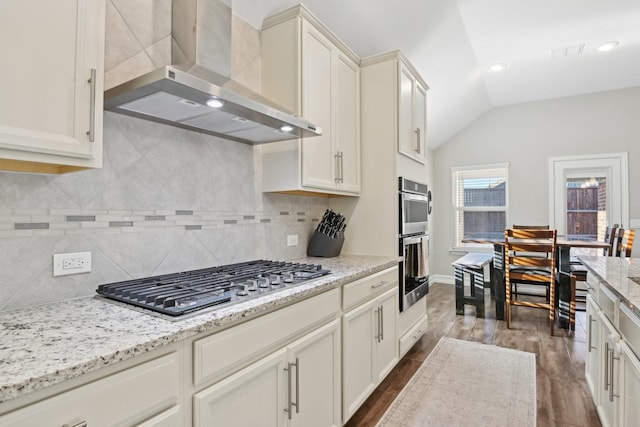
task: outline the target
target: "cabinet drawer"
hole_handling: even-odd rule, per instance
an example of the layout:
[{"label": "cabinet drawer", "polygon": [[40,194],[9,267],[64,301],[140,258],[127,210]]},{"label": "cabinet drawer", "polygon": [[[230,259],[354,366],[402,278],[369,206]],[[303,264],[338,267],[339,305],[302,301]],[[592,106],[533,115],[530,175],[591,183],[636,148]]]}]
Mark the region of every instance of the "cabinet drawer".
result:
[{"label": "cabinet drawer", "polygon": [[392,267],[390,268],[350,283],[343,286],[343,310],[347,310],[372,298],[395,286],[398,286],[398,267]]},{"label": "cabinet drawer", "polygon": [[179,359],[176,353],[172,353],[71,390],[28,406],[0,417],[0,427],[19,427],[75,425],[85,420],[88,426],[135,425],[177,404],[179,397],[179,376],[180,368]]},{"label": "cabinet drawer", "polygon": [[419,340],[426,331],[428,321],[426,315],[412,327],[400,338],[399,345],[399,352],[401,357]]},{"label": "cabinet drawer", "polygon": [[619,329],[622,335],[635,354],[640,358],[640,318],[635,314],[628,307],[623,304],[619,305]]},{"label": "cabinet drawer", "polygon": [[602,312],[603,312],[612,324],[616,325],[617,320],[615,316],[616,310],[616,305],[618,298],[602,284],[600,284],[598,290],[598,302]]},{"label": "cabinet drawer", "polygon": [[197,386],[209,381],[219,379],[247,365],[276,348],[281,347],[291,341],[302,333],[331,319],[337,317],[340,305],[338,288],[279,310],[216,334],[194,341],[193,347],[194,357],[194,384]]}]

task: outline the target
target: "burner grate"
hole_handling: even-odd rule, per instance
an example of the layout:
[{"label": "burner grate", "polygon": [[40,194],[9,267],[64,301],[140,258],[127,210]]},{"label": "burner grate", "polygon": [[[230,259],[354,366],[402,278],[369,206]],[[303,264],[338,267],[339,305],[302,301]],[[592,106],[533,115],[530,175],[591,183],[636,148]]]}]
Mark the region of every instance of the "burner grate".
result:
[{"label": "burner grate", "polygon": [[241,263],[175,273],[100,285],[96,291],[100,296],[175,318],[181,318],[188,314],[195,313],[207,308],[222,306],[243,301],[297,285],[331,273],[318,265],[278,261],[259,260]]}]

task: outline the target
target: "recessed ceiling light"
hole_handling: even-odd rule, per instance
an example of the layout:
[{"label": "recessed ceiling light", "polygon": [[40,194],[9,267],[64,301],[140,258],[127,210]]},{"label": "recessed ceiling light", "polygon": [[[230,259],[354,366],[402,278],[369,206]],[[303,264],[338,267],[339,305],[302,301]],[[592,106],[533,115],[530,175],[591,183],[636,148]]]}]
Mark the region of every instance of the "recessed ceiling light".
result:
[{"label": "recessed ceiling light", "polygon": [[602,52],[606,52],[611,50],[615,48],[619,43],[618,41],[609,41],[607,42],[602,44],[596,47],[596,50]]},{"label": "recessed ceiling light", "polygon": [[506,63],[497,63],[489,67],[489,70],[493,72],[500,72],[504,70],[508,67],[508,64]]},{"label": "recessed ceiling light", "polygon": [[214,98],[207,99],[206,103],[209,107],[214,108],[220,108],[224,105],[224,101],[218,98]]}]

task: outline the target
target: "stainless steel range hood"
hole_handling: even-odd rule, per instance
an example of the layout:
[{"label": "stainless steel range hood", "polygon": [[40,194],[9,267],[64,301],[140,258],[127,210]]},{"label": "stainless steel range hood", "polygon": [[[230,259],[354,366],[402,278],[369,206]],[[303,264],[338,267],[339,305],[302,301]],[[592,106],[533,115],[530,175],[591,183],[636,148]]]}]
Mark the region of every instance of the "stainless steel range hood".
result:
[{"label": "stainless steel range hood", "polygon": [[[257,144],[320,135],[322,131],[311,123],[290,113],[242,85],[230,79],[231,60],[231,27],[232,13],[230,0],[172,0],[172,65],[163,67],[115,87],[105,92],[104,109],[250,144]],[[208,105],[211,100],[221,106],[214,108]]]}]

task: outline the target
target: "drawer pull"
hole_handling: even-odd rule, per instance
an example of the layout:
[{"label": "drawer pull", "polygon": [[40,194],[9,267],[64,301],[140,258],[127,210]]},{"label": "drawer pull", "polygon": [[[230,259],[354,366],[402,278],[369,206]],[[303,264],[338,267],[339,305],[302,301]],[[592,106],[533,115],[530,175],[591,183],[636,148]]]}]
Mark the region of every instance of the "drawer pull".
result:
[{"label": "drawer pull", "polygon": [[87,427],[88,424],[87,421],[81,421],[81,422],[73,424],[65,424],[61,427]]},{"label": "drawer pull", "polygon": [[378,288],[388,283],[386,280],[383,280],[379,282],[379,283],[371,285],[371,289],[372,289]]}]

